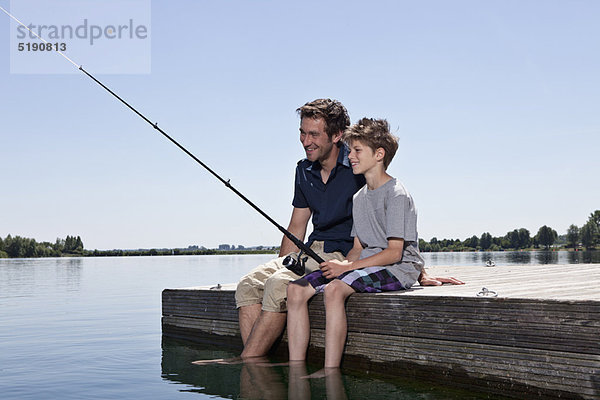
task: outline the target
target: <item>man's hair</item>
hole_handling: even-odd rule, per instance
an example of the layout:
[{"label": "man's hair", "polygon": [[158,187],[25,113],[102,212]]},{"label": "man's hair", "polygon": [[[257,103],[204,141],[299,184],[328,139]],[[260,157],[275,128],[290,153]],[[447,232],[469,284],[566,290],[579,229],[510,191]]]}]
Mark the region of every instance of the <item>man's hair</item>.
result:
[{"label": "man's hair", "polygon": [[326,132],[330,139],[336,134],[345,130],[350,124],[350,119],[347,111],[340,101],[329,99],[318,99],[307,103],[296,110],[299,114],[301,119],[306,118],[323,118],[326,125]]},{"label": "man's hair", "polygon": [[343,141],[349,145],[352,141],[357,140],[371,148],[374,152],[379,148],[383,148],[385,152],[383,160],[385,170],[389,166],[398,148],[398,138],[391,134],[389,124],[385,119],[379,119],[363,118],[355,124],[351,126],[344,132]]}]

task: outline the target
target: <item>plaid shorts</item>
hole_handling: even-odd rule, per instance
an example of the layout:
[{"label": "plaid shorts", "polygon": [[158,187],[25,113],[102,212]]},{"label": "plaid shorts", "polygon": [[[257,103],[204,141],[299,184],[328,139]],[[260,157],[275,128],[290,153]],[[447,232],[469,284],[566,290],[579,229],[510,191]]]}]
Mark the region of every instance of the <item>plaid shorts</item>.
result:
[{"label": "plaid shorts", "polygon": [[[373,293],[389,291],[396,291],[405,289],[395,276],[388,271],[385,267],[368,267],[346,272],[335,278],[340,280],[352,287],[356,292],[363,293]],[[320,270],[317,270],[296,281],[307,281],[315,289],[317,293],[322,292],[324,288],[332,279],[325,278]]]}]

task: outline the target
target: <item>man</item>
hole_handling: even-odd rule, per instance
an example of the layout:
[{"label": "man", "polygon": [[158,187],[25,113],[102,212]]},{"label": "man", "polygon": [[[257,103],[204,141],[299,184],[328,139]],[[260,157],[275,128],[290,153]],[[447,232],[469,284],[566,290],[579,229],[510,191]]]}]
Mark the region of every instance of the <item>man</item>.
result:
[{"label": "man", "polygon": [[[328,99],[317,99],[297,109],[301,119],[300,140],[305,150],[306,158],[297,164],[292,216],[287,230],[304,242],[309,220],[312,216],[313,230],[306,243],[326,261],[333,259],[343,260],[353,244],[350,234],[352,226],[352,196],[365,183],[363,175],[354,175],[348,160],[348,149],[341,141],[341,136],[350,123],[347,111],[339,101]],[[286,290],[289,282],[300,277],[283,266],[284,256],[298,251],[296,246],[284,235],[278,258],[256,268],[240,280],[236,292],[236,301],[239,311],[239,323],[244,349],[241,355],[243,359],[266,355],[284,329],[286,321]],[[306,261],[306,272],[312,272],[320,267],[312,258]]]}]

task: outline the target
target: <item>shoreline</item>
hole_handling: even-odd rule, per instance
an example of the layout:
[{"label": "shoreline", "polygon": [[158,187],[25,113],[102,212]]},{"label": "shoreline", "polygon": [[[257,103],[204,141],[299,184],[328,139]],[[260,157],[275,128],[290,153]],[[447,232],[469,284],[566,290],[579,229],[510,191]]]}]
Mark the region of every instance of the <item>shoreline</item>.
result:
[{"label": "shoreline", "polygon": [[[131,257],[154,256],[184,256],[207,255],[249,255],[278,254],[278,248],[273,249],[257,250],[215,250],[211,249],[201,250],[163,249],[125,250],[84,250],[83,254],[78,254],[70,253],[46,257],[4,257],[0,256],[0,259],[29,259],[52,258],[68,258],[113,257]],[[484,250],[452,251],[454,250],[433,252],[429,251],[422,251],[421,254],[467,254],[471,253],[475,254],[527,253],[588,253],[600,252],[600,248],[588,249],[559,248],[543,249],[535,249],[520,249],[516,250],[508,249],[490,251]]]}]

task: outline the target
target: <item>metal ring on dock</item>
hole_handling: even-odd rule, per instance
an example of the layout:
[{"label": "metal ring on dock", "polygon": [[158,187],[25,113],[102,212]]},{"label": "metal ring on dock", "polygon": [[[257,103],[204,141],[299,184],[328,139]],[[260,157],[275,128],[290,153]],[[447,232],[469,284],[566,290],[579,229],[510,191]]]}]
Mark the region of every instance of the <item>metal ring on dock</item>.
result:
[{"label": "metal ring on dock", "polygon": [[476,295],[479,297],[497,297],[498,295],[496,291],[488,290],[487,288],[483,287],[481,291]]}]

